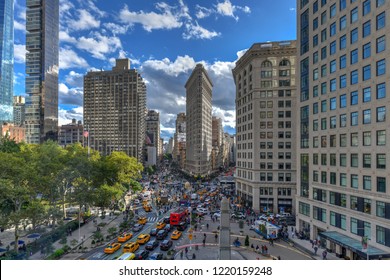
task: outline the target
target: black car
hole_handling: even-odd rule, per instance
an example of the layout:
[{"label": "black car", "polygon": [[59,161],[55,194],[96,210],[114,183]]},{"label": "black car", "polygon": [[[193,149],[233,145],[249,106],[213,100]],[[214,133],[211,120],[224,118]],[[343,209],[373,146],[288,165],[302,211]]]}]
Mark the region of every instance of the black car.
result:
[{"label": "black car", "polygon": [[135,224],[133,228],[134,233],[135,232],[138,232],[142,230],[144,226],[145,225],[139,224]]},{"label": "black car", "polygon": [[159,230],[157,228],[153,228],[153,230],[152,228],[149,234],[152,236],[156,236],[156,235]]},{"label": "black car", "polygon": [[151,240],[146,244],[145,249],[150,250],[150,251],[155,249],[155,248],[159,246],[159,241],[158,241],[154,239],[155,240]]},{"label": "black car", "polygon": [[170,222],[170,217],[165,217],[164,216],[163,221],[165,224],[169,224]]},{"label": "black car", "polygon": [[163,255],[162,253],[158,253],[156,252],[152,254],[148,259],[149,260],[161,260],[163,259]]},{"label": "black car", "polygon": [[168,232],[164,230],[159,230],[156,236],[156,239],[161,240],[162,240],[167,236]]},{"label": "black car", "polygon": [[172,228],[170,224],[166,224],[166,227],[165,225],[164,229],[166,232],[170,232]]},{"label": "black car", "polygon": [[187,223],[185,222],[180,222],[177,226],[177,230],[182,231],[184,231],[187,227]]},{"label": "black car", "polygon": [[163,240],[160,245],[160,249],[166,251],[170,249],[171,246],[172,248],[173,242],[170,240]]},{"label": "black car", "polygon": [[142,250],[138,251],[135,255],[135,260],[145,260],[147,259],[149,255],[149,251],[145,250]]}]

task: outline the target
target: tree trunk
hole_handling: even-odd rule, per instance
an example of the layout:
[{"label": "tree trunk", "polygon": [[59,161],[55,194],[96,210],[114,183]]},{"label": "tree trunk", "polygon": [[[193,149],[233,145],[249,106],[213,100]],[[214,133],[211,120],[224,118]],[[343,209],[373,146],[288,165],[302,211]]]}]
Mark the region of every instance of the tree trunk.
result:
[{"label": "tree trunk", "polygon": [[15,241],[14,248],[15,252],[18,252],[19,246],[18,247],[19,243],[18,245],[19,235],[18,236],[19,228],[19,224],[15,224],[15,228],[14,233]]}]

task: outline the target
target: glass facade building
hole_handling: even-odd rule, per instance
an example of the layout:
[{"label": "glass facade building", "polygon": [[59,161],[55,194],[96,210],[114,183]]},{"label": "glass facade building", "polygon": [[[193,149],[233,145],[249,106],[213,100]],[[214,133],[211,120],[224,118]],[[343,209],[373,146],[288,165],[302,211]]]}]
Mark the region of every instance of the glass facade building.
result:
[{"label": "glass facade building", "polygon": [[5,122],[12,122],[13,118],[13,74],[14,52],[14,17],[13,0],[1,0],[0,3],[0,69],[0,123]]},{"label": "glass facade building", "polygon": [[26,121],[26,143],[39,143],[51,139],[56,141],[58,136],[58,89],[59,57],[59,0],[27,0],[26,3],[27,8],[26,13],[26,47],[27,51],[26,58],[26,74],[25,87],[27,96],[25,117]]}]

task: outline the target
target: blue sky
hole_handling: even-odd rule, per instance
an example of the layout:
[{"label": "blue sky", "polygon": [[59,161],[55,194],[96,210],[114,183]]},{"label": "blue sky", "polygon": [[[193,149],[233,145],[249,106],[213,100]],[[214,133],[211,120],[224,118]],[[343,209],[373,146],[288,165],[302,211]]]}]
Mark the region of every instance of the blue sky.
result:
[{"label": "blue sky", "polygon": [[[213,113],[223,119],[224,131],[235,134],[235,89],[231,71],[237,59],[255,42],[292,40],[296,38],[296,0],[160,0],[60,0],[60,65],[59,88],[59,124],[69,123],[73,117],[82,120],[83,114],[82,104],[83,100],[83,76],[88,70],[101,69],[110,70],[118,57],[127,57],[131,59],[131,67],[139,70],[147,83],[147,107],[160,112],[162,137],[167,141],[174,131],[176,114],[185,111],[185,92],[184,85],[196,63],[200,62],[204,64],[214,84],[213,93]],[[25,0],[15,0],[15,95],[24,95],[25,59]]]}]

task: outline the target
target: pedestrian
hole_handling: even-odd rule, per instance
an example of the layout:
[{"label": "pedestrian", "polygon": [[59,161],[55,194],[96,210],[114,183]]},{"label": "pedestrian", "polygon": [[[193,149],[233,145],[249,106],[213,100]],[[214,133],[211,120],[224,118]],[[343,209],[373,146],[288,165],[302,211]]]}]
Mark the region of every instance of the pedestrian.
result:
[{"label": "pedestrian", "polygon": [[318,248],[315,244],[314,249],[314,253],[316,256]]},{"label": "pedestrian", "polygon": [[180,251],[180,258],[183,259],[183,251]]},{"label": "pedestrian", "polygon": [[295,235],[293,231],[291,234],[292,238],[294,238],[294,234]]},{"label": "pedestrian", "polygon": [[217,243],[218,238],[218,234],[216,232],[215,236],[215,240]]},{"label": "pedestrian", "polygon": [[322,259],[324,260],[328,259],[326,258],[327,256],[327,252],[325,249],[322,254],[323,259],[322,257]]},{"label": "pedestrian", "polygon": [[188,253],[188,248],[186,246],[185,251],[186,256]]},{"label": "pedestrian", "polygon": [[251,244],[251,248],[254,252],[254,248],[255,249],[253,244]]},{"label": "pedestrian", "polygon": [[206,225],[207,231],[209,227],[209,226],[208,222]]},{"label": "pedestrian", "polygon": [[195,253],[193,253],[192,258],[194,261],[196,258],[196,257]]},{"label": "pedestrian", "polygon": [[202,242],[203,243],[203,247],[205,247],[205,244],[206,240],[204,238]]},{"label": "pedestrian", "polygon": [[268,254],[268,248],[265,244],[264,247],[265,254]]}]

